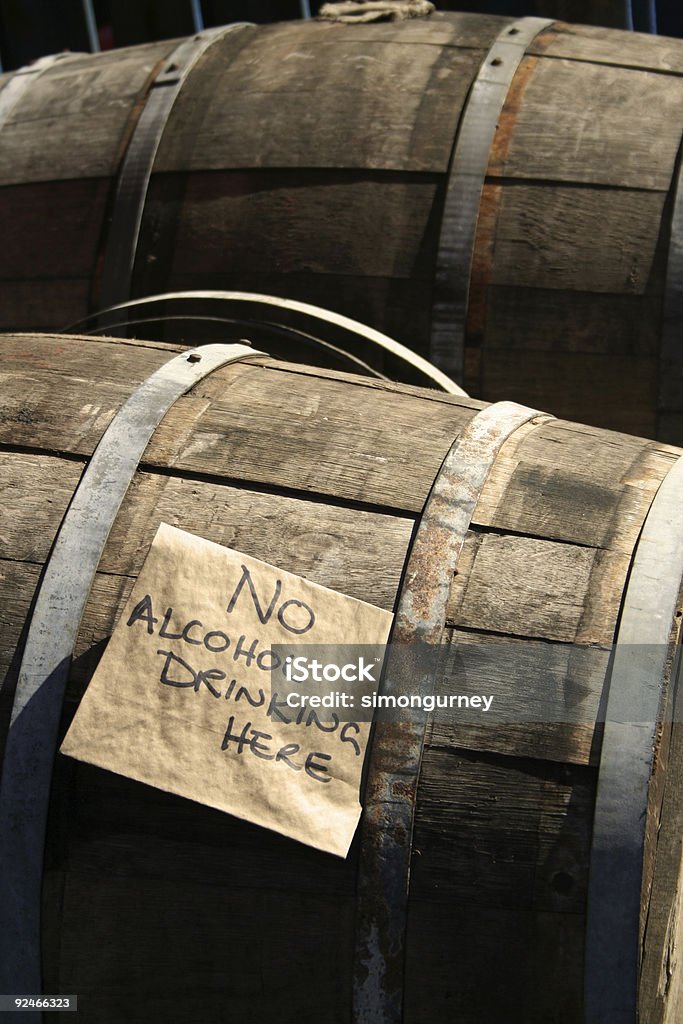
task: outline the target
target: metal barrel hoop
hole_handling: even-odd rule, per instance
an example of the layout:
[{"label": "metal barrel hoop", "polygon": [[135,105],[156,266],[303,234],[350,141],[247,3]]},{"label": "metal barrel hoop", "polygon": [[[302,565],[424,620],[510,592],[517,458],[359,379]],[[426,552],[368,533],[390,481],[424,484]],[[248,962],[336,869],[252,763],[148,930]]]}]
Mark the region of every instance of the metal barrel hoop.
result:
[{"label": "metal barrel hoop", "polygon": [[156,156],[169,116],[185,82],[194,67],[211,46],[230,33],[251,26],[241,22],[214,29],[205,30],[179,44],[164,62],[164,66],[152,83],[128,145],[118,179],[112,215],[105,246],[101,290],[101,304],[106,308],[129,299],[139,237],[149,185]]},{"label": "metal barrel hoop", "polygon": [[540,32],[554,23],[552,19],[524,17],[504,27],[497,36],[482,63],[471,87],[458,129],[447,186],[436,264],[435,288],[436,298],[433,303],[430,354],[434,363],[460,383],[463,379],[464,344],[473,256],[480,203],[491,149],[497,126],[510,86],[529,45]]},{"label": "metal barrel hoop", "polygon": [[637,543],[626,588],[609,677],[590,853],[585,956],[585,1024],[635,1024],[638,1019],[638,984],[640,961],[640,921],[649,794],[659,726],[673,704],[680,664],[669,673],[672,635],[683,576],[683,458],[678,459],[660,484],[648,512]]},{"label": "metal barrel hoop", "polygon": [[[216,301],[228,306],[244,304],[254,309],[254,324],[257,316],[263,322],[263,309],[269,317],[281,317],[293,316],[304,325],[310,322],[319,327],[341,331],[346,336],[373,345],[410,366],[446,393],[465,396],[463,389],[430,362],[400,343],[372,327],[338,313],[312,304],[265,294],[227,290],[195,290],[191,291],[179,291],[150,295],[119,303],[95,313],[63,329],[65,333],[82,328],[93,320],[104,329],[109,329],[108,318],[121,320],[121,314],[145,306],[173,302],[190,303],[194,301],[206,303]],[[312,338],[312,340],[333,348],[327,341]],[[368,372],[372,371],[371,367],[355,359]],[[342,353],[351,361],[355,358],[341,348]],[[286,329],[287,324],[279,324]]]},{"label": "metal barrel hoop", "polygon": [[[413,827],[420,769],[429,714],[421,708],[412,709],[408,721],[376,723],[372,741],[361,831],[353,995],[354,1024],[400,1024],[403,1016],[403,984]],[[395,646],[416,643],[439,645],[443,634],[450,586],[479,497],[504,443],[526,423],[541,425],[554,417],[510,402],[500,402],[483,409],[469,421],[451,447],[435,479],[408,554],[380,690],[384,694],[399,690],[402,673],[395,663]],[[412,690],[423,697],[434,692],[436,681],[436,659],[431,659],[426,672],[411,680]]]},{"label": "metal barrel hoop", "polygon": [[[261,353],[244,344],[209,345],[174,356],[137,388],[109,424],[86,467],[62,521],[38,590],[19,672],[0,783],[0,992],[41,993],[40,909],[43,856],[51,780],[64,694],[80,622],[106,541],[141,458],[155,430],[174,402],[215,369]],[[27,1018],[30,1024],[40,1022],[40,1011]]]}]

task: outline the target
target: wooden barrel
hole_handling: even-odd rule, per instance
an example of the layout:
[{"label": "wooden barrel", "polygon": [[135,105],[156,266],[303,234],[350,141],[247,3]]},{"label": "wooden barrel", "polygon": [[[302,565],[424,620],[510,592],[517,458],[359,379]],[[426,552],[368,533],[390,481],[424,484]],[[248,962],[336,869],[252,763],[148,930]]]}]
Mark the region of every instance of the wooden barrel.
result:
[{"label": "wooden barrel", "polygon": [[[19,692],[33,634],[23,647],[38,587],[35,618],[56,559],[62,557],[97,445],[150,376],[184,351],[159,343],[27,334],[4,336],[0,433],[4,512],[0,531],[2,735],[15,702],[0,791],[0,965],[41,956],[44,993],[77,994],[83,1022],[223,1020],[329,1022],[382,1020],[578,1024],[584,1020],[634,1021],[638,999],[643,1023],[677,1020],[681,738],[668,710],[674,685],[670,643],[681,621],[680,450],[649,441],[570,423],[507,402],[489,406],[471,399],[281,362],[249,353],[211,373],[172,403],[146,448],[107,539],[77,634],[63,708],[56,678],[26,701]],[[41,936],[7,947],[8,890],[23,886],[41,824],[20,858],[26,821],[34,821],[42,763],[49,779],[56,742],[70,720],[162,520],[387,609],[397,609],[394,639],[425,639],[419,615],[431,616],[434,638],[516,713],[489,726],[435,714],[412,739],[400,724],[378,724],[371,751],[363,821],[346,861],[216,811],[58,755],[55,762],[42,876]],[[88,520],[74,557],[56,578],[56,612],[87,579],[91,525]],[[48,659],[65,639],[49,621],[37,639]],[[21,963],[0,988],[21,992],[26,974]],[[387,960],[368,959],[366,941],[374,929]],[[399,804],[413,821],[412,837],[393,825]],[[12,794],[15,762],[24,756],[24,786]],[[500,657],[476,670],[478,654],[491,651]],[[381,786],[402,771],[388,803]],[[401,942],[387,951],[386,935],[399,926]],[[117,481],[106,478],[98,511]],[[630,692],[641,712],[623,713]],[[56,734],[45,723],[51,700]],[[39,883],[27,895],[40,907]]]},{"label": "wooden barrel", "polygon": [[[680,443],[683,387],[676,340],[683,320],[677,298],[679,234],[675,205],[675,177],[683,96],[683,42],[593,27],[437,12],[426,18],[392,24],[352,25],[313,21],[236,27],[180,42],[161,42],[100,55],[66,55],[0,79],[0,234],[13,242],[0,255],[3,330],[59,329],[112,302],[169,290],[225,288],[288,296],[354,317],[430,356],[469,392],[486,400],[517,399],[583,422]],[[671,289],[665,304],[669,252]]]},{"label": "wooden barrel", "polygon": [[[395,24],[353,25],[311,21],[262,26],[237,26],[184,41],[157,43],[93,56],[69,54],[0,79],[0,233],[13,241],[0,255],[3,330],[59,329],[116,300],[186,288],[225,288],[288,296],[354,317],[430,356],[469,392],[486,400],[519,399],[583,422],[672,441],[683,441],[676,282],[679,278],[675,180],[683,89],[683,42],[586,26],[436,12],[429,17]],[[669,248],[671,293],[664,309]]]}]

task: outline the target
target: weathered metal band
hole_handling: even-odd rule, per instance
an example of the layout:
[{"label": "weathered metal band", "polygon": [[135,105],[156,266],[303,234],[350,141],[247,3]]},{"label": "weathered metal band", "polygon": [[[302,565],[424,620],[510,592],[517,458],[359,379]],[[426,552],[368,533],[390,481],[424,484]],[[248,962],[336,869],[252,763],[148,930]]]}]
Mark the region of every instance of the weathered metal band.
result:
[{"label": "weathered metal band", "polygon": [[659,722],[663,716],[662,702],[667,696],[667,664],[671,656],[671,641],[683,571],[683,459],[679,459],[663,480],[650,507],[638,541],[623,604],[611,668],[598,780],[589,873],[585,959],[585,1024],[636,1024],[638,1017],[639,936],[648,799]]},{"label": "weathered metal band", "polygon": [[46,71],[60,61],[77,55],[70,53],[60,53],[40,58],[33,63],[14,72],[12,76],[0,93],[0,130],[4,126],[15,108],[37,79]]},{"label": "weathered metal band", "polygon": [[163,68],[152,84],[128,146],[118,180],[112,215],[104,255],[101,291],[101,304],[107,307],[126,301],[129,297],[140,231],[149,184],[156,155],[170,113],[191,70],[211,46],[230,32],[246,27],[246,23],[235,23],[218,29],[208,30],[182,42],[169,56]]},{"label": "weathered metal band", "polygon": [[681,338],[683,334],[683,141],[679,150],[677,167],[672,182],[673,201],[670,226],[663,308],[658,377],[658,398],[657,437],[664,442],[679,444],[683,441],[683,358],[681,352]]},{"label": "weathered metal band", "polygon": [[0,785],[0,992],[40,993],[40,909],[42,866],[51,779],[64,693],[79,626],[106,540],[147,444],[164,415],[181,395],[217,368],[258,353],[246,345],[208,345],[174,357],[139,386],[116,415],[102,437],[82,477],[63,520],[45,570],[35,604],[19,674]]},{"label": "weathered metal band", "polygon": [[[123,302],[93,314],[64,330],[70,331],[94,320],[104,327],[108,326],[107,315],[126,311],[137,307],[177,301],[218,301],[228,304],[250,304],[263,320],[262,310],[269,311],[269,315],[294,314],[303,321],[311,321],[315,324],[321,323],[340,330],[352,337],[360,338],[405,362],[447,393],[465,396],[463,389],[424,358],[388,336],[362,323],[332,311],[307,303],[259,293],[219,290],[197,290],[163,293]],[[361,363],[366,371],[371,371],[371,367]]]},{"label": "weathered metal band", "polygon": [[478,215],[492,142],[510,85],[529,45],[538,33],[552,24],[552,20],[526,16],[506,26],[499,34],[487,54],[472,85],[460,123],[451,165],[442,219],[435,278],[435,299],[432,305],[432,322],[430,352],[432,361],[458,382],[462,384],[465,332],[471,272]]},{"label": "weathered metal band", "polygon": [[[400,1024],[402,1009],[405,938],[415,803],[428,713],[412,708],[409,719],[398,722],[377,722],[372,743],[361,835],[354,975],[354,1024]],[[481,411],[469,422],[450,449],[433,484],[408,557],[381,687],[383,693],[400,693],[400,672],[394,668],[394,646],[414,643],[439,644],[444,629],[450,585],[477,502],[503,443],[519,428],[530,421],[544,422],[553,418],[511,402],[500,402]],[[434,691],[436,666],[432,666],[420,679],[411,679],[411,691],[424,696]]]}]

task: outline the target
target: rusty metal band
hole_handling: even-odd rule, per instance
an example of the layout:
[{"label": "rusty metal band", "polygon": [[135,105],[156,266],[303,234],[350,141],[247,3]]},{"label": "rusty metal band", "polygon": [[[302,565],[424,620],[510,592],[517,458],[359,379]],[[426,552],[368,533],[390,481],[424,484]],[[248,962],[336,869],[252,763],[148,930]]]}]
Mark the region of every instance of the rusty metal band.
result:
[{"label": "rusty metal band", "polygon": [[[285,316],[292,316],[296,324],[321,326],[341,331],[344,338],[359,339],[377,347],[408,365],[446,393],[465,396],[463,389],[424,358],[388,336],[367,325],[332,311],[311,304],[260,293],[219,290],[195,290],[164,293],[131,300],[97,312],[64,329],[64,333],[80,329],[94,319],[103,329],[109,327],[108,314],[117,314],[145,306],[171,302],[187,303],[216,301],[229,306],[244,305],[249,309],[255,326],[275,317],[279,326],[286,328]],[[362,372],[374,374],[373,368],[352,356],[344,349],[336,350],[358,365]],[[322,345],[335,348],[326,341],[315,339]]]},{"label": "rusty metal band", "polygon": [[[0,991],[7,993],[41,993],[40,928],[41,879],[50,787],[64,694],[79,626],[106,540],[145,449],[159,423],[176,400],[215,369],[259,353],[244,345],[209,345],[175,356],[143,382],[120,409],[103,435],[79,483],[57,534],[37,595],[19,673],[0,784]],[[41,1020],[39,1011],[31,1020]]]},{"label": "rusty metal band", "polygon": [[683,459],[678,459],[660,485],[641,530],[624,599],[609,678],[596,799],[589,874],[585,956],[585,1024],[636,1024],[638,1017],[638,981],[640,965],[640,925],[645,837],[648,820],[648,795],[657,744],[658,728],[674,700],[675,677],[667,684],[672,652],[671,642],[683,574]]},{"label": "rusty metal band", "polygon": [[437,366],[458,382],[462,384],[465,334],[471,273],[478,215],[491,147],[497,126],[511,83],[528,47],[538,33],[553,23],[550,19],[526,17],[507,25],[498,35],[486,56],[471,87],[457,135],[446,192],[437,257],[430,346],[430,357]]},{"label": "rusty metal band", "polygon": [[149,89],[145,103],[128,146],[119,175],[104,255],[101,292],[102,305],[111,306],[129,299],[140,231],[149,184],[158,148],[171,111],[190,72],[209,48],[228,33],[246,27],[246,23],[236,23],[216,29],[208,30],[182,42],[170,55]]},{"label": "rusty metal band", "polygon": [[[409,717],[399,722],[379,721],[375,724],[364,804],[358,882],[353,1004],[355,1024],[398,1024],[402,1020],[405,945],[414,813],[428,712],[411,708]],[[483,409],[465,426],[448,453],[433,484],[408,556],[380,692],[399,695],[404,681],[400,666],[400,645],[417,644],[439,645],[443,635],[450,586],[477,502],[503,444],[522,424],[548,422],[552,417],[510,402],[500,402]],[[437,660],[431,658],[428,670],[410,681],[411,691],[423,697],[434,692]]]},{"label": "rusty metal band", "polygon": [[0,92],[0,130],[6,124],[16,107],[39,77],[58,62],[77,55],[69,53],[60,53],[40,58],[33,63],[16,71]]},{"label": "rusty metal band", "polygon": [[677,156],[677,163],[672,182],[673,205],[671,215],[663,307],[662,324],[658,373],[658,396],[657,437],[665,442],[679,444],[683,441],[683,357],[681,353],[681,338],[683,334],[683,142]]}]

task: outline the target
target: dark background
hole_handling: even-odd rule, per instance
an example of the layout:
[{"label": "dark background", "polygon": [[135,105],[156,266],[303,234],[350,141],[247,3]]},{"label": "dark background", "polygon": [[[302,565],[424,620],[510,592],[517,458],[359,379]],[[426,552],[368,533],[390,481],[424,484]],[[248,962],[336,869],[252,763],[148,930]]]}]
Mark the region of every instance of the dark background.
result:
[{"label": "dark background", "polygon": [[[443,10],[461,10],[517,16],[532,15],[558,18],[562,20],[657,32],[664,35],[683,36],[683,6],[680,0],[464,0],[453,2],[436,0],[436,7]],[[82,0],[0,0],[0,59],[5,70],[13,69],[44,55],[68,49],[78,51],[90,50]],[[100,48],[105,49],[191,34],[195,28],[191,0],[92,0]],[[205,27],[236,21],[265,22],[298,18],[308,8],[314,16],[322,0],[234,0],[201,0],[199,6]]]}]

